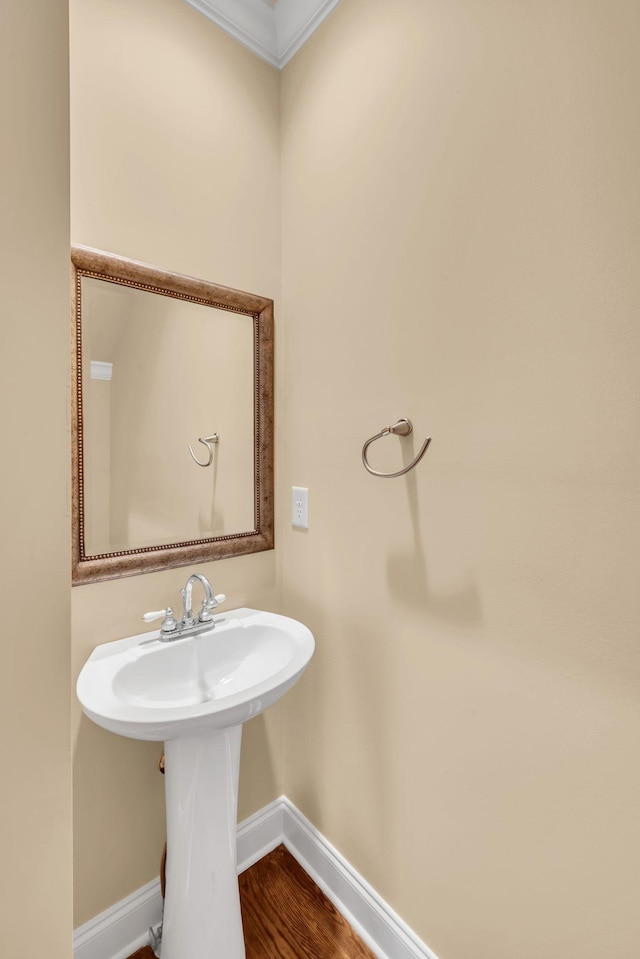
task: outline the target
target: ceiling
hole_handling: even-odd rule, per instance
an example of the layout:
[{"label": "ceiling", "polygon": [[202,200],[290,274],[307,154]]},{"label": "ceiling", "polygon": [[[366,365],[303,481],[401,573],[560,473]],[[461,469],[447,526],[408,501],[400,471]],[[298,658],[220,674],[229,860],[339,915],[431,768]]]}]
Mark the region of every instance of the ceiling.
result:
[{"label": "ceiling", "polygon": [[186,0],[189,4],[254,53],[280,69],[288,62],[341,0]]}]

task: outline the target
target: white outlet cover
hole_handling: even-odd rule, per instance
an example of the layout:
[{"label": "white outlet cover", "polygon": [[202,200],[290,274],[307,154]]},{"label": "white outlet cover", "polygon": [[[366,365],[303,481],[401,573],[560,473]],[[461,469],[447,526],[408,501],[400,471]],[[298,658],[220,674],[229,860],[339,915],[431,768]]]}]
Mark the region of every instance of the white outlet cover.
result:
[{"label": "white outlet cover", "polygon": [[292,526],[305,529],[309,528],[309,492],[308,488],[298,487],[293,486],[292,489]]}]

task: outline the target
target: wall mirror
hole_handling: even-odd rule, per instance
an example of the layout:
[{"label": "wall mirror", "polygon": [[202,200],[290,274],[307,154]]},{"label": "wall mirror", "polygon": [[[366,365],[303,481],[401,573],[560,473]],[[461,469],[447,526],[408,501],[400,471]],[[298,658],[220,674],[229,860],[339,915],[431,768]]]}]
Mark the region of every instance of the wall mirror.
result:
[{"label": "wall mirror", "polygon": [[72,247],[72,468],[73,584],[93,582],[273,548],[273,302],[268,299],[166,271],[84,247]]}]

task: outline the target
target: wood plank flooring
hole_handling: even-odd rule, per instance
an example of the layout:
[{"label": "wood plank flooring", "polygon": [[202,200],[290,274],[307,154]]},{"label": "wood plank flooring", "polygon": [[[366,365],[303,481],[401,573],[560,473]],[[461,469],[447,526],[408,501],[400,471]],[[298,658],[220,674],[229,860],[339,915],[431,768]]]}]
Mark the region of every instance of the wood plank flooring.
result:
[{"label": "wood plank flooring", "polygon": [[[240,890],[247,959],[376,959],[373,955],[321,891],[284,847],[280,846],[240,876]],[[155,959],[149,946],[134,953],[129,959]]]}]

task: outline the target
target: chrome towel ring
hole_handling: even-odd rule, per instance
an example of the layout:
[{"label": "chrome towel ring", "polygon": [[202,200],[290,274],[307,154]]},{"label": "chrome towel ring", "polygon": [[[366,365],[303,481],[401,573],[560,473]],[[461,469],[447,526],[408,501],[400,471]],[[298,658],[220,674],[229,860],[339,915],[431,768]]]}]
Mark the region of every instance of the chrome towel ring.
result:
[{"label": "chrome towel ring", "polygon": [[206,462],[200,462],[196,457],[191,444],[189,444],[189,451],[194,461],[201,467],[205,468],[211,465],[213,458],[213,453],[212,444],[217,444],[219,440],[219,434],[215,433],[213,435],[198,439],[198,442],[203,444],[208,449],[209,457]]},{"label": "chrome towel ring", "polygon": [[401,436],[408,436],[413,430],[412,422],[405,418],[401,418],[392,426],[386,428],[366,441],[362,450],[362,460],[364,465],[368,472],[375,476],[386,478],[391,478],[400,476],[405,474],[415,467],[425,454],[432,438],[428,437],[424,442],[420,450],[412,462],[401,470],[395,472],[389,473],[380,472],[375,470],[369,465],[366,454],[369,446],[377,440],[386,435],[393,434]]}]

